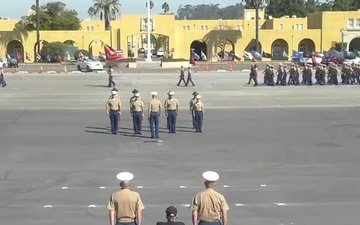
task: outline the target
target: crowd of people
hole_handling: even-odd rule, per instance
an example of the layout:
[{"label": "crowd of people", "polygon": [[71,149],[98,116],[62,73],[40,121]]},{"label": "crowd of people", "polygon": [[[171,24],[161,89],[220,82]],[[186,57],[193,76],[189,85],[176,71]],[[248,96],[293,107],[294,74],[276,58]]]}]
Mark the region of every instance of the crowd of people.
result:
[{"label": "crowd of people", "polygon": [[[176,133],[176,123],[179,110],[179,101],[174,96],[175,92],[171,91],[167,93],[168,97],[163,105],[157,98],[158,94],[157,92],[151,92],[152,99],[149,101],[146,116],[150,123],[151,138],[159,138],[159,119],[163,110],[167,120],[167,128],[170,133]],[[145,115],[145,105],[140,96],[140,92],[136,89],[132,91],[133,95],[130,99],[130,113],[133,120],[133,124],[134,134],[142,134],[142,122]],[[110,119],[111,129],[111,133],[115,135],[118,133],[118,126],[120,117],[122,110],[122,106],[120,97],[116,88],[112,88],[111,95],[108,100],[106,106],[106,112]],[[190,101],[189,106],[190,113],[192,117],[192,125],[196,132],[202,133],[202,129],[204,106],[199,93],[195,91],[193,93],[193,97]]]},{"label": "crowd of people", "polygon": [[[336,85],[340,84],[349,85],[360,84],[360,64],[344,64],[340,71],[337,64],[333,63],[329,63],[329,65],[319,64],[314,66],[311,64],[305,64],[303,69],[299,69],[299,65],[293,63],[289,66],[280,63],[276,69],[274,69],[274,65],[268,64],[263,72],[264,76],[263,84],[266,86],[275,86],[298,85],[309,85],[307,86],[316,85]],[[255,86],[259,86],[258,78],[259,72],[256,64],[252,64],[249,76],[249,80],[248,85],[253,81]],[[339,82],[339,76],[341,80]],[[315,72],[312,70],[315,69]]]}]

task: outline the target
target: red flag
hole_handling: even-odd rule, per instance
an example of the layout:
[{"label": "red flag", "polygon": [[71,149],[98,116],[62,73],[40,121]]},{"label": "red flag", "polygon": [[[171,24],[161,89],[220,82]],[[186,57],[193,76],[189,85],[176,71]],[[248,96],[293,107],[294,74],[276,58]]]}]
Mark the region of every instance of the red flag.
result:
[{"label": "red flag", "polygon": [[106,45],[104,47],[106,58],[109,61],[119,61],[123,59],[124,59],[124,55],[122,51],[123,50],[116,50],[111,47],[112,46]]}]

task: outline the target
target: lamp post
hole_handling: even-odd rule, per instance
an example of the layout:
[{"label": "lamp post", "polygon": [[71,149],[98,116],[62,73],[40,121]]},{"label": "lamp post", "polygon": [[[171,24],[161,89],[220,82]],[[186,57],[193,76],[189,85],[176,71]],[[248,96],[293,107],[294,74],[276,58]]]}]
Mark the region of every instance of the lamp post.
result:
[{"label": "lamp post", "polygon": [[36,0],[36,25],[37,47],[37,54],[41,53],[40,52],[40,17],[39,13],[40,9],[39,0]]},{"label": "lamp post", "polygon": [[252,4],[255,8],[255,14],[256,12],[255,19],[256,24],[255,27],[256,25],[255,31],[256,29],[256,52],[260,53],[259,52],[259,23],[259,9],[262,5],[262,0],[252,0]]},{"label": "lamp post", "polygon": [[344,50],[344,33],[346,30],[347,29],[343,28],[340,30],[341,34],[341,52],[345,51]]},{"label": "lamp post", "polygon": [[147,56],[146,61],[152,61],[151,54],[152,56],[150,47],[151,45],[151,33],[150,18],[151,14],[150,9],[151,11],[151,4],[150,6],[151,0],[147,0]]},{"label": "lamp post", "polygon": [[112,26],[110,26],[110,46],[112,47],[113,42],[113,38],[112,35],[113,37],[112,32]]}]

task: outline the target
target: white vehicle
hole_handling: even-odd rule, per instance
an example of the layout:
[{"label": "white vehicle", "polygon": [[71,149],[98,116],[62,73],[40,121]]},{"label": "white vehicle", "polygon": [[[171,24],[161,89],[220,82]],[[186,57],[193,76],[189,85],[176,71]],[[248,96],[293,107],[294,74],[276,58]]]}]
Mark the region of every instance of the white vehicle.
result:
[{"label": "white vehicle", "polygon": [[103,66],[101,62],[97,60],[90,59],[89,57],[82,57],[78,59],[76,64],[78,72],[79,71],[87,70],[85,71],[90,72],[96,70],[103,70]]},{"label": "white vehicle", "polygon": [[165,53],[164,51],[159,49],[158,51],[157,49],[157,56],[158,58],[163,57],[164,57]]},{"label": "white vehicle", "polygon": [[9,67],[8,66],[7,61],[4,61],[1,57],[0,59],[0,67],[5,68]]}]

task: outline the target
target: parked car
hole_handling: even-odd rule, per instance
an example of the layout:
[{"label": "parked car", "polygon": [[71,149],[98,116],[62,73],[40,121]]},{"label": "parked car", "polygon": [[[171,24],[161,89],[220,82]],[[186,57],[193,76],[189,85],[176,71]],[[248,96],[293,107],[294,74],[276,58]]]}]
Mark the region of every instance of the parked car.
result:
[{"label": "parked car", "polygon": [[85,71],[90,72],[96,70],[103,70],[103,66],[101,62],[98,60],[91,59],[88,57],[83,57],[78,59],[76,64],[78,72],[79,71],[87,70]]},{"label": "parked car", "polygon": [[158,58],[163,57],[165,56],[165,52],[163,50],[159,49],[157,50],[156,51],[156,55]]},{"label": "parked car", "polygon": [[3,68],[7,68],[8,66],[7,62],[2,59],[1,57],[0,59],[0,66]]},{"label": "parked car", "polygon": [[343,58],[336,56],[324,56],[322,59],[321,63],[324,64],[328,65],[331,62],[337,64],[343,64],[344,60]]}]

